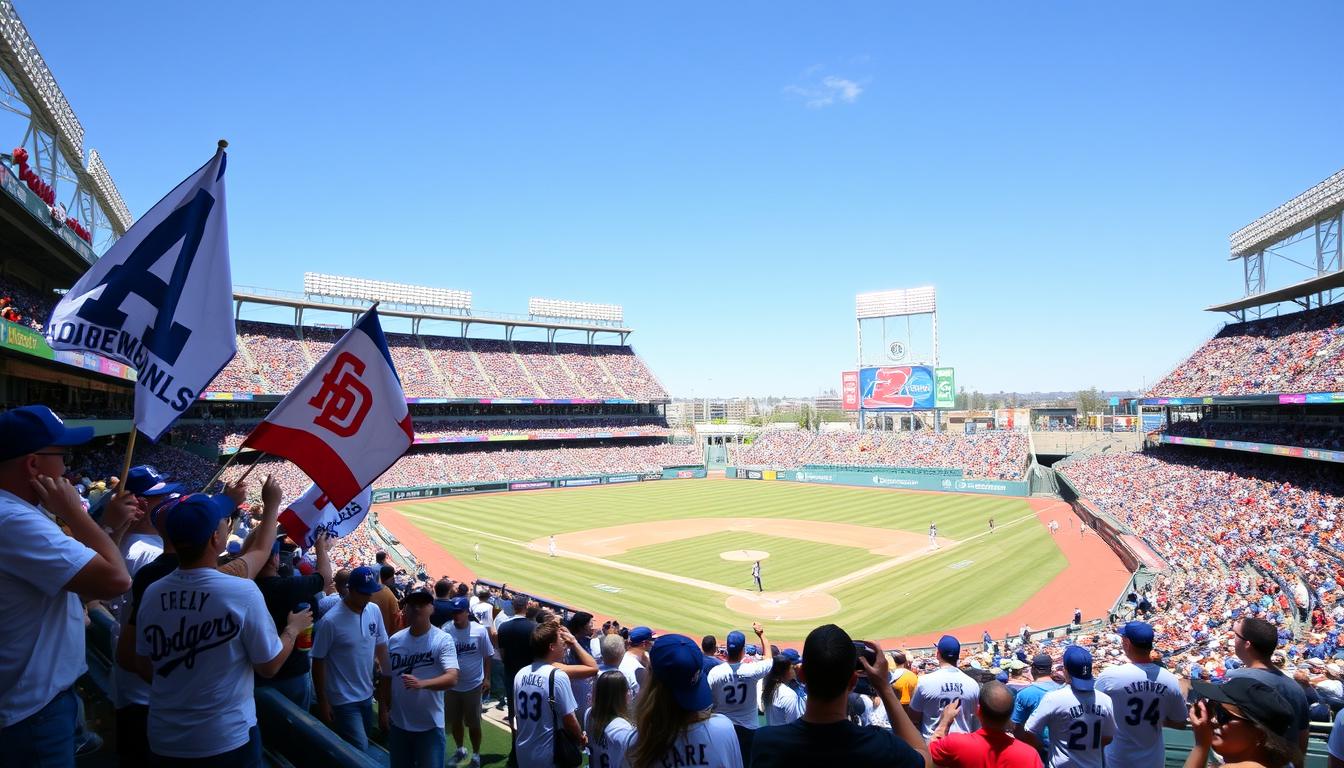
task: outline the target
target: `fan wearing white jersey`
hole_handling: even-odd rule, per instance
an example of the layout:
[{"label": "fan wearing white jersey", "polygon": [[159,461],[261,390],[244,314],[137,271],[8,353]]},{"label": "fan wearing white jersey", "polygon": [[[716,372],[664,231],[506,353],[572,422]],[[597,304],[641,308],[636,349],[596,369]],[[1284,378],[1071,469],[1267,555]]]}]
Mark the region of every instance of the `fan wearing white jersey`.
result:
[{"label": "fan wearing white jersey", "polygon": [[578,644],[572,634],[557,621],[537,625],[532,634],[533,663],[517,672],[513,682],[515,700],[515,754],[519,768],[554,766],[555,739],[560,738],[559,729],[564,728],[581,747],[586,746],[586,737],[576,717],[577,706],[567,674],[557,667],[567,648],[575,648]]},{"label": "fan wearing white jersey", "polygon": [[[739,631],[733,631],[728,634],[726,643],[728,659],[727,663],[712,667],[707,676],[714,703],[714,711],[727,717],[734,723],[748,729],[759,728],[758,707],[758,695],[759,681],[771,672],[772,661],[742,662],[747,638]],[[761,648],[769,648],[761,623],[753,623],[753,630],[759,639]]]},{"label": "fan wearing white jersey", "polygon": [[1107,694],[1094,690],[1091,653],[1080,646],[1070,645],[1065,650],[1063,661],[1067,685],[1044,696],[1025,724],[1024,740],[1040,749],[1042,735],[1048,727],[1050,735],[1048,768],[1102,768],[1104,749],[1115,737],[1115,722],[1111,700]]},{"label": "fan wearing white jersey", "polygon": [[949,730],[953,733],[970,733],[980,727],[976,716],[980,685],[957,667],[961,646],[955,637],[945,635],[936,643],[939,667],[935,672],[920,676],[908,706],[912,720],[919,719],[922,734],[927,738],[932,735],[938,724],[943,708],[955,700],[960,702],[959,711]]},{"label": "fan wearing white jersey", "polygon": [[1141,621],[1132,621],[1121,627],[1122,646],[1129,663],[1104,670],[1097,678],[1095,689],[1109,695],[1117,708],[1115,740],[1104,750],[1108,768],[1160,768],[1165,760],[1163,726],[1183,728],[1189,717],[1176,676],[1151,661],[1154,634],[1151,625]]}]

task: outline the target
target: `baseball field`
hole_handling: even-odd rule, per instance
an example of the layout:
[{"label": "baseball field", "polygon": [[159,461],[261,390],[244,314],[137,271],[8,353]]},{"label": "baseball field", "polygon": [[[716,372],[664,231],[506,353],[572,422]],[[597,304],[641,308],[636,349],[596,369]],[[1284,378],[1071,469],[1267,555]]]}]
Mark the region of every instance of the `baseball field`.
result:
[{"label": "baseball field", "polygon": [[[448,556],[444,569],[459,568],[545,598],[630,622],[696,635],[749,626],[753,618],[766,622],[772,641],[797,642],[818,624],[834,620],[857,637],[904,638],[992,622],[1000,635],[1006,618],[1050,585],[1057,595],[1050,623],[1064,623],[1072,612],[1071,596],[1098,587],[1113,599],[1119,588],[1108,585],[1126,574],[1089,548],[1085,563],[1072,563],[1060,547],[1103,546],[1092,536],[1085,542],[1073,527],[1053,537],[1047,529],[1038,501],[965,495],[711,479],[638,483],[588,488],[466,496],[382,505],[382,522],[417,551],[438,549]],[[1103,570],[1108,584],[1061,584],[1094,566]],[[757,592],[752,576],[752,564],[760,558],[764,591]],[[938,525],[937,547],[929,545],[929,523]],[[1050,510],[1064,526],[1067,508]]]}]

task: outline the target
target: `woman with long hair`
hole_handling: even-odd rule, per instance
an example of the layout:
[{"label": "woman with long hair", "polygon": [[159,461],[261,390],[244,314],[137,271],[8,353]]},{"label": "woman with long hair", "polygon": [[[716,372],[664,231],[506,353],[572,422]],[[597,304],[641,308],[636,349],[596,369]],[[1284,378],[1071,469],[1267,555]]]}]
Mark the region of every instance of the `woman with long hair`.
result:
[{"label": "woman with long hair", "polygon": [[636,730],[630,720],[629,684],[623,673],[618,670],[609,670],[598,676],[594,685],[592,706],[588,714],[586,732],[590,734],[589,748],[591,768],[622,768],[625,756]]},{"label": "woman with long hair", "polygon": [[711,714],[712,697],[704,669],[704,659],[699,644],[687,637],[679,635],[663,635],[655,641],[650,652],[650,674],[640,692],[636,709],[636,732],[633,747],[626,754],[632,768],[660,768],[664,765],[698,764],[718,768],[742,768],[743,762],[739,743],[732,721],[720,714]]},{"label": "woman with long hair", "polygon": [[1290,764],[1300,766],[1304,764],[1301,751],[1283,734],[1296,731],[1294,713],[1289,703],[1272,688],[1252,678],[1238,676],[1218,685],[1192,680],[1192,691],[1204,698],[1191,706],[1190,723],[1195,739],[1194,747],[1185,761],[1184,768],[1205,768],[1211,749],[1221,757],[1225,768],[1283,768]]},{"label": "woman with long hair", "polygon": [[765,708],[766,724],[770,726],[787,724],[801,717],[805,709],[804,702],[788,684],[797,676],[790,656],[780,654],[773,657],[773,665],[768,675],[764,678],[762,690],[762,700]]}]

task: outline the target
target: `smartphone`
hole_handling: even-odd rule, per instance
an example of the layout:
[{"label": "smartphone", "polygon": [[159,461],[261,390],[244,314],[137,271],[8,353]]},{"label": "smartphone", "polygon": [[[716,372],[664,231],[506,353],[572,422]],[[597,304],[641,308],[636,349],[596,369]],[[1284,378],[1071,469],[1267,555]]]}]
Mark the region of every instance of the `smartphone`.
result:
[{"label": "smartphone", "polygon": [[[867,660],[870,665],[876,664],[877,659],[876,652],[871,649],[866,643],[859,641],[852,641],[856,652],[859,657]],[[863,670],[863,664],[856,658],[856,669]]]}]

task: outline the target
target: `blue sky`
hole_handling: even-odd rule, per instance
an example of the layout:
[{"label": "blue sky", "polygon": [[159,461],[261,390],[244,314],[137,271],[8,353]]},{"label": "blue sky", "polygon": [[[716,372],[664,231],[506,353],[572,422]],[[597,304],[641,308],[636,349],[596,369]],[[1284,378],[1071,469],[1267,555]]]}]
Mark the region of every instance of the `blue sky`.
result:
[{"label": "blue sky", "polygon": [[1338,50],[1328,32],[1344,25],[1340,3],[933,4],[859,3],[551,4],[46,3],[16,0],[19,12],[136,215],[209,157],[219,136],[230,139],[229,209],[234,283],[299,290],[305,269],[473,290],[478,308],[521,312],[530,296],[623,303],[636,346],[674,395],[809,394],[833,386],[854,361],[853,296],[858,291],[933,284],[939,289],[942,356],[962,385],[983,390],[1136,389],[1162,374],[1221,325],[1200,307],[1241,295],[1240,265],[1227,263],[1227,234],[1344,166]]}]

